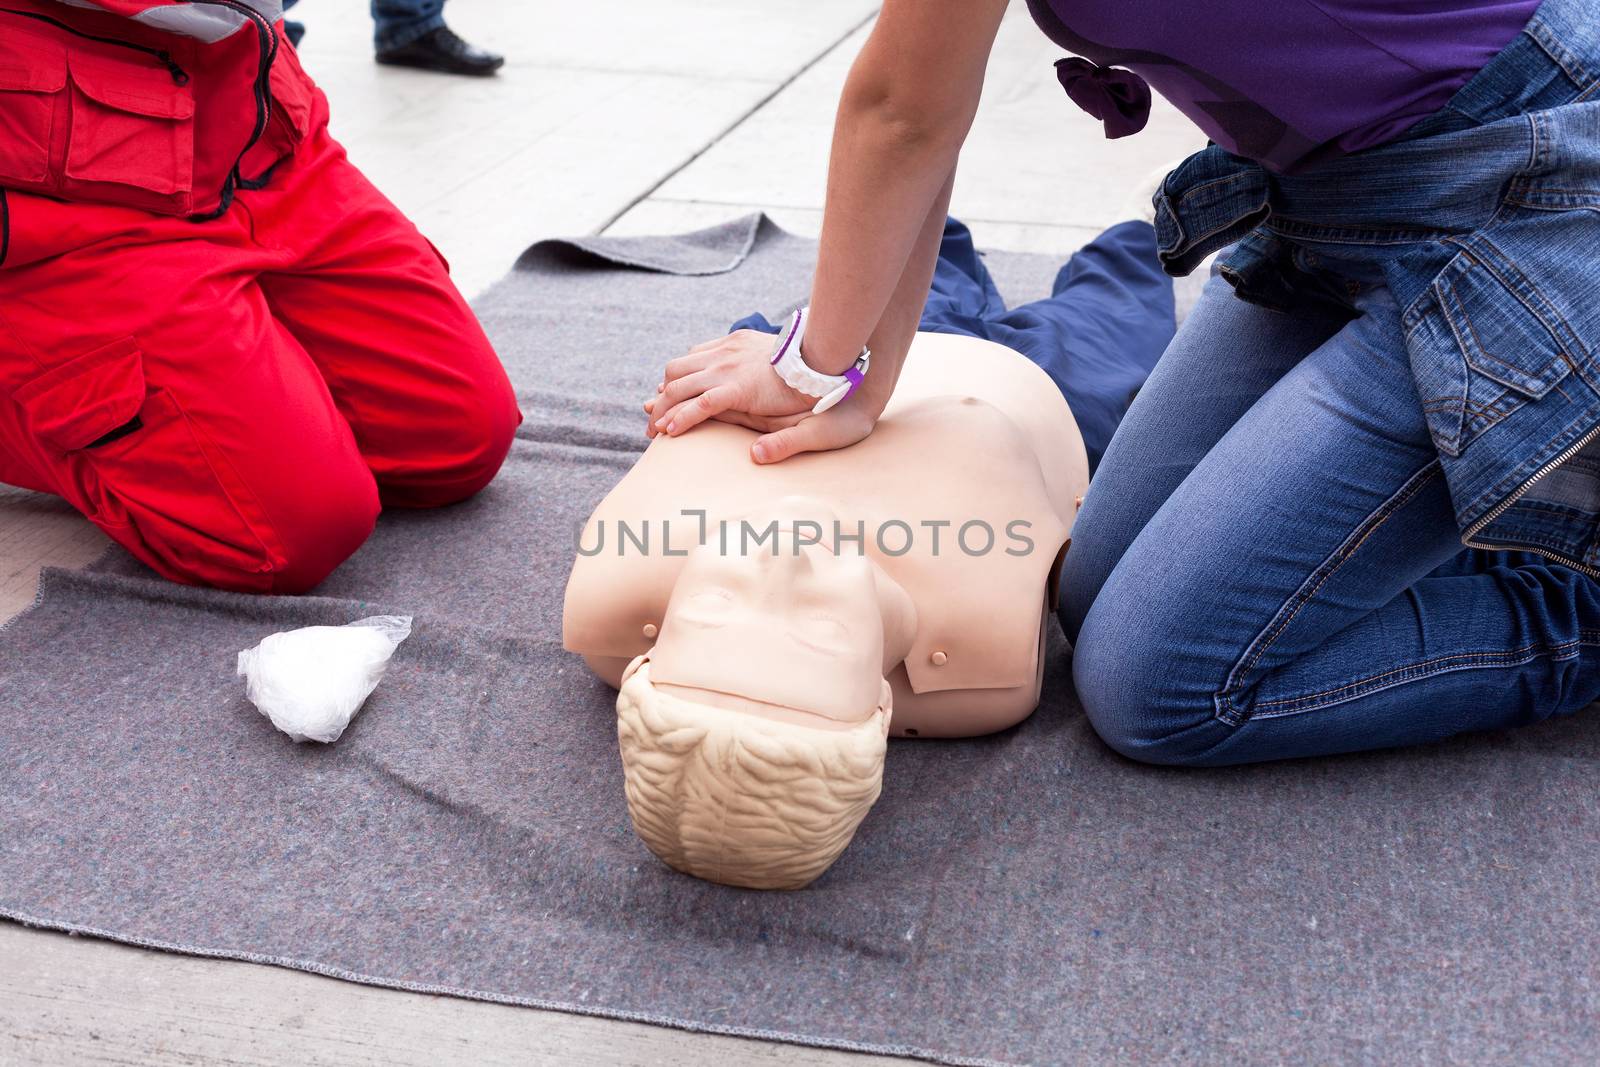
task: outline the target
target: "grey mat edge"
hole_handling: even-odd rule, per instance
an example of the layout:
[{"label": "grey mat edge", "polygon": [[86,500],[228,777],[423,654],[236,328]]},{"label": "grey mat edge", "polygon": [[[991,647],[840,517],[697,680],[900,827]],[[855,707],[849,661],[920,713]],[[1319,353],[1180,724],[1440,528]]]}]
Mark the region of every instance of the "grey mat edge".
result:
[{"label": "grey mat edge", "polygon": [[1020,1067],[1016,1062],[956,1056],[910,1046],[894,1046],[844,1041],[771,1030],[699,1022],[675,1016],[596,1007],[574,1003],[486,992],[472,989],[373,976],[304,959],[190,945],[110,931],[72,922],[39,916],[0,906],[0,921],[10,921],[31,928],[199,958],[273,966],[367,986],[506,1005],[661,1026],[688,1032],[778,1042],[790,1045],[910,1058],[951,1067]]}]

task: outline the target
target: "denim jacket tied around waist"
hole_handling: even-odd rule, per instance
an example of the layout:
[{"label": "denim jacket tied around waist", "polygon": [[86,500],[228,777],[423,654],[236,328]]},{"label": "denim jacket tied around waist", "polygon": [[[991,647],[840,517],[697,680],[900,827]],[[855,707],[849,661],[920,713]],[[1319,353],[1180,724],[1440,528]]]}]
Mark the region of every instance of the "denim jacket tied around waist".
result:
[{"label": "denim jacket tied around waist", "polygon": [[1600,578],[1600,199],[1600,0],[1546,0],[1522,34],[1463,88],[1445,109],[1393,143],[1335,160],[1309,173],[1283,177],[1213,146],[1193,156],[1167,177],[1155,199],[1161,260],[1171,274],[1188,274],[1210,253],[1236,243],[1219,267],[1240,298],[1284,312],[1329,294],[1328,271],[1349,263],[1353,274],[1382,277],[1401,312],[1411,370],[1450,491],[1463,542],[1472,547],[1533,550]]}]

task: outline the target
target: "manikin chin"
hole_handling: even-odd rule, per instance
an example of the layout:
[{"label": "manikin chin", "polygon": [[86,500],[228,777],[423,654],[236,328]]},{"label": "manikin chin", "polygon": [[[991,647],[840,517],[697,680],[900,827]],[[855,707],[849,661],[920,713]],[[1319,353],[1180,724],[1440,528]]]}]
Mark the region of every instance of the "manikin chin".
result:
[{"label": "manikin chin", "polygon": [[617,694],[617,723],[626,798],[635,830],[651,851],[680,872],[749,888],[799,889],[823,874],[848,846],[881,791],[888,737],[969,737],[1006,728],[1028,716],[1039,701],[1043,632],[1077,500],[1088,482],[1083,446],[1067,406],[1049,377],[1014,351],[976,339],[919,334],[893,402],[871,437],[851,448],[761,467],[748,460],[749,430],[709,423],[676,439],[658,438],[590,517],[567,590],[563,638]]}]

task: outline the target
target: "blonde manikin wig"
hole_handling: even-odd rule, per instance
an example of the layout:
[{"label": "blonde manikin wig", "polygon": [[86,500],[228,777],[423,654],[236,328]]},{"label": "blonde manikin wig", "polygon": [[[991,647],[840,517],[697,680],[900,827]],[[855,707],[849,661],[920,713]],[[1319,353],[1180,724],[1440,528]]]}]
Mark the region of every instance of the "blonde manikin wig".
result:
[{"label": "blonde manikin wig", "polygon": [[841,729],[815,728],[690,701],[656,688],[650,681],[648,656],[640,656],[625,671],[616,707],[627,802],[635,831],[654,854],[677,870],[714,882],[754,889],[799,889],[821,875],[843,851],[880,792],[890,713],[890,690],[885,682],[878,708],[862,722]]}]

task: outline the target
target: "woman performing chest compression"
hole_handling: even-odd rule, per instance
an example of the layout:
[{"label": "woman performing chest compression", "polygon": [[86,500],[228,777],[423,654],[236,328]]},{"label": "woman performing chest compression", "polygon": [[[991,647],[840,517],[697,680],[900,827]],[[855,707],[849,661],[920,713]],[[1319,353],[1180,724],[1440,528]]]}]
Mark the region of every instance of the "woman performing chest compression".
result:
[{"label": "woman performing chest compression", "polygon": [[[1142,128],[1153,86],[1215,142],[1170,173],[1154,199],[1162,264],[1178,275],[1227,247],[1197,307],[1131,406],[1089,488],[1064,565],[1060,619],[1074,646],[1073,674],[1085,710],[1105,741],[1136,760],[1181,765],[1219,765],[1411,744],[1570,713],[1600,697],[1600,468],[1593,444],[1600,436],[1600,308],[1593,248],[1600,239],[1600,4],[1593,0],[1433,0],[1181,3],[1031,0],[1034,19],[1067,52],[1055,73],[1069,95],[1119,137]],[[670,362],[651,414],[653,432],[682,434],[709,417],[753,427],[757,464],[849,445],[868,436],[891,394],[918,321],[955,172],[1005,3],[889,0],[848,79],[835,128],[821,243],[801,361],[816,377],[773,374],[771,341],[735,334]],[[816,414],[817,397],[848,380],[845,399]]]}]

